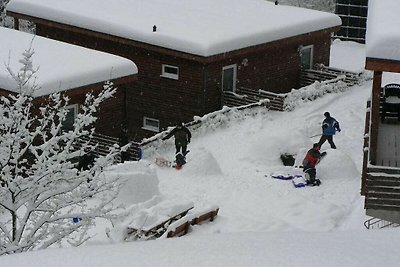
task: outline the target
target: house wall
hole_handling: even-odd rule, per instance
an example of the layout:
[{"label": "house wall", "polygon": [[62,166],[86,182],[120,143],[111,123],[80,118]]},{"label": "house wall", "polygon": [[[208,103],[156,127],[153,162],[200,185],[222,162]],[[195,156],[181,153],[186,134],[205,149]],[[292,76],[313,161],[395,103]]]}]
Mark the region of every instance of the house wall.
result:
[{"label": "house wall", "polygon": [[[139,72],[139,77],[134,86],[125,89],[126,91],[127,108],[130,138],[136,140],[154,135],[155,132],[142,129],[144,116],[159,120],[161,129],[174,124],[179,120],[186,121],[191,121],[194,115],[202,115],[211,110],[216,110],[220,108],[220,103],[216,103],[210,108],[205,111],[202,86],[203,80],[203,64],[192,60],[164,54],[150,49],[146,49],[95,37],[83,34],[78,32],[51,28],[38,24],[37,27],[37,34],[51,38],[122,56],[131,60],[138,66]],[[172,65],[179,67],[179,80],[161,77],[162,64]]]},{"label": "house wall", "polygon": [[[222,94],[221,88],[222,68],[228,65],[237,64],[238,68],[237,77],[237,86],[260,89],[277,93],[284,93],[299,87],[300,63],[299,46],[314,45],[314,63],[329,64],[330,40],[332,29],[303,35],[210,57],[201,57],[149,45],[99,33],[92,32],[65,25],[48,26],[37,22],[36,27],[37,34],[51,38],[122,56],[131,59],[139,68],[138,80],[134,86],[126,89],[126,94],[128,121],[128,127],[130,138],[136,140],[154,135],[154,132],[142,129],[144,116],[160,120],[160,130],[181,121],[191,121],[195,115],[200,116],[222,108],[221,98]],[[174,80],[160,76],[162,63],[179,67],[179,80]]]},{"label": "house wall", "polygon": [[[95,115],[97,117],[97,121],[94,124],[97,133],[117,137],[121,137],[122,132],[121,131],[124,127],[123,122],[124,114],[124,110],[123,95],[124,93],[122,88],[118,88],[112,98],[106,100],[101,103],[98,110]],[[64,94],[70,97],[69,104],[78,104],[79,108],[84,104],[85,98],[85,94],[78,94],[72,90],[64,92],[66,93]],[[95,94],[99,93],[99,89]]]},{"label": "house wall", "polygon": [[[98,133],[119,138],[122,138],[124,126],[125,111],[124,100],[124,88],[122,86],[117,89],[112,98],[107,99],[101,103],[98,110],[95,114],[97,120],[93,125]],[[85,99],[87,93],[92,92],[96,95],[104,88],[100,85],[95,85],[93,86],[87,86],[62,92],[62,94],[69,97],[68,105],[78,104],[78,111],[84,103]],[[48,96],[36,97],[33,102],[36,107],[40,107],[48,103]],[[7,96],[15,93],[12,93],[6,90],[0,89],[0,96]]]},{"label": "house wall", "polygon": [[[313,63],[321,63],[328,66],[329,64],[331,40],[331,34],[332,30],[326,30],[302,35],[277,41],[263,45],[252,47],[234,52],[227,53],[221,58],[216,57],[215,62],[207,65],[206,82],[207,92],[219,92],[212,97],[205,98],[212,103],[211,99],[220,99],[221,91],[221,79],[222,67],[235,64],[237,65],[237,87],[243,87],[257,90],[260,89],[276,93],[285,93],[289,92],[294,88],[299,88],[299,80],[301,68],[299,48],[302,46],[314,45]],[[216,86],[218,90],[213,90]]]}]

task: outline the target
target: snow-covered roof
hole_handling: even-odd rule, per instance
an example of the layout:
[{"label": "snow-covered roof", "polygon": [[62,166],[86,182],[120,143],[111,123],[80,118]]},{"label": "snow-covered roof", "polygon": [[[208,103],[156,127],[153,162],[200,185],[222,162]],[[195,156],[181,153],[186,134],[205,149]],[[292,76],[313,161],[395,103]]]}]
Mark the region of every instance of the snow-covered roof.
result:
[{"label": "snow-covered roof", "polygon": [[[58,22],[112,35],[202,56],[210,56],[268,42],[341,25],[341,19],[335,14],[300,8],[273,4],[264,0],[157,0],[115,0],[111,1],[101,0],[11,0],[6,10]],[[154,24],[157,28],[156,32],[152,32]]]},{"label": "snow-covered roof", "polygon": [[400,21],[400,17],[399,13],[400,9],[400,0],[370,0],[368,10],[366,44],[366,56],[372,58],[376,58],[394,60],[400,60],[400,51],[399,47],[400,41],[400,34],[399,29]]},{"label": "snow-covered roof", "polygon": [[8,64],[14,73],[18,72],[22,66],[19,61],[23,59],[22,53],[30,48],[31,44],[35,53],[32,57],[34,68],[39,68],[36,74],[36,84],[42,88],[36,92],[34,96],[40,96],[45,95],[59,91],[64,91],[69,89],[132,75],[137,74],[138,70],[135,63],[127,59],[117,56],[81,47],[18,31],[0,27],[0,88],[13,92],[17,91],[17,84],[7,70]]}]

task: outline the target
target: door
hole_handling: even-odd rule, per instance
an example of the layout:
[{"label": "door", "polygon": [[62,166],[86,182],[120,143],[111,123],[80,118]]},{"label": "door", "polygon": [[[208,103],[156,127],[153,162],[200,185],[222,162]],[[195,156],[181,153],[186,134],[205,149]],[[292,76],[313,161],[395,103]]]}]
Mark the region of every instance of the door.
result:
[{"label": "door", "polygon": [[235,92],[236,88],[236,76],[237,68],[236,64],[232,65],[231,65],[223,67],[222,76],[222,85],[223,91],[228,91]]},{"label": "door", "polygon": [[301,68],[304,70],[308,69],[312,69],[313,63],[313,45],[308,45],[310,46],[305,46],[301,47],[300,51],[301,61]]}]

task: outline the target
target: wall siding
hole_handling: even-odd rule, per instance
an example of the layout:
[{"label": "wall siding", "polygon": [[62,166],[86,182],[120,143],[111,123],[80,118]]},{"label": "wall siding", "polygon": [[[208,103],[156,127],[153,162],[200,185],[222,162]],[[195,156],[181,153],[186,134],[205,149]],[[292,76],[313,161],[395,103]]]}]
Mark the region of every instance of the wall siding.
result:
[{"label": "wall siding", "polygon": [[[121,138],[121,132],[124,120],[125,113],[124,112],[123,93],[124,93],[122,89],[117,89],[115,93],[112,98],[108,99],[101,103],[98,110],[95,114],[97,121],[92,125],[96,128],[96,132],[106,135],[112,136],[116,137]],[[62,92],[62,94],[69,97],[68,105],[78,104],[78,113],[84,103],[87,92],[93,92],[94,95],[96,95],[102,90],[102,86],[89,86],[76,89],[74,89]],[[33,102],[36,107],[45,106],[48,102],[48,96],[44,96],[35,98]],[[0,96],[8,96],[11,94],[15,94],[6,90],[0,89]],[[32,113],[36,114],[37,110],[35,108]]]},{"label": "wall siding", "polygon": [[[312,33],[273,42],[206,58],[193,55],[193,56],[175,51],[164,53],[162,48],[154,49],[154,46],[144,44],[136,45],[125,40],[115,41],[118,37],[109,38],[99,38],[99,34],[91,36],[66,25],[59,27],[48,26],[44,23],[36,23],[37,34],[51,38],[122,56],[130,59],[137,65],[139,70],[137,83],[126,89],[126,106],[128,117],[128,128],[130,138],[136,140],[153,135],[154,132],[142,129],[144,116],[160,120],[160,130],[174,124],[179,120],[186,121],[192,120],[194,116],[200,116],[221,108],[221,76],[223,67],[232,64],[237,64],[238,68],[237,79],[237,86],[260,89],[277,93],[285,93],[299,86],[300,65],[299,46],[304,45],[314,44],[314,63],[329,64],[330,42],[331,33],[334,29]],[[179,67],[179,80],[168,79],[160,76],[162,63]],[[114,122],[112,127],[117,127]],[[118,100],[119,105],[123,104]]]}]

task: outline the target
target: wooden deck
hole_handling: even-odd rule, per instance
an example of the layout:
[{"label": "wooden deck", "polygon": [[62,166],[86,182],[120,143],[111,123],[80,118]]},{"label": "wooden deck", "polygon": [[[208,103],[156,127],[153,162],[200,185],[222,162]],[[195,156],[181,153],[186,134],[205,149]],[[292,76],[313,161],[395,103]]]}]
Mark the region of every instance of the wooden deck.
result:
[{"label": "wooden deck", "polygon": [[396,118],[391,119],[387,118],[385,121],[380,123],[378,133],[377,154],[376,165],[379,166],[396,167],[400,167],[400,124]]}]

